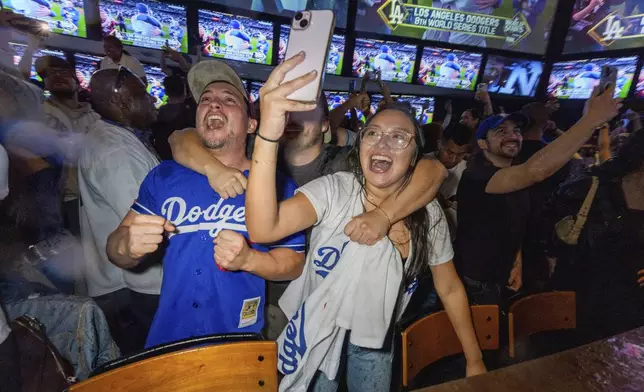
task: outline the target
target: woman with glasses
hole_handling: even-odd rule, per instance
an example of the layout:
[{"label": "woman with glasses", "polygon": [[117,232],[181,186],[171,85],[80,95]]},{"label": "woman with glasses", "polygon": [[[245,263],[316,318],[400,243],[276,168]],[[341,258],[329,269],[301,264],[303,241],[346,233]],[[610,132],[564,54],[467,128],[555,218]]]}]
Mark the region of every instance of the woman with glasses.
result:
[{"label": "woman with glasses", "polygon": [[[246,198],[246,219],[249,235],[254,242],[271,243],[299,231],[311,228],[311,233],[307,261],[311,274],[299,277],[318,286],[335,272],[338,264],[355,262],[341,257],[348,240],[344,228],[351,218],[364,212],[376,210],[384,214],[378,205],[387,197],[405,188],[415,167],[422,155],[421,135],[413,114],[402,106],[385,107],[369,119],[360,135],[360,139],[350,157],[351,172],[341,172],[314,180],[299,189],[293,197],[278,204],[275,197],[275,178],[278,141],[283,132],[287,112],[312,110],[316,105],[287,100],[287,96],[312,80],[310,74],[280,85],[284,74],[302,60],[296,56],[276,69],[261,91],[262,115],[260,130],[256,139]],[[392,323],[402,313],[417,285],[419,277],[431,273],[438,292],[463,347],[467,361],[467,376],[486,372],[474,331],[465,291],[452,263],[453,252],[451,247],[448,227],[440,206],[436,200],[391,226],[387,235],[403,263],[404,275]],[[387,338],[382,349],[370,349],[354,345],[347,340],[342,350],[342,359],[339,372],[346,372],[349,391],[390,391],[393,352],[391,340]],[[313,391],[334,391],[338,389],[340,374],[332,380],[319,370],[311,382]],[[374,301],[378,302],[385,291],[382,287],[370,287]],[[288,352],[285,344],[280,350],[280,372],[287,374],[281,365],[283,352]],[[292,325],[288,326],[283,335],[293,335]],[[306,350],[300,341],[297,351]],[[359,249],[370,250],[367,245]],[[308,320],[314,316],[307,314]]]}]

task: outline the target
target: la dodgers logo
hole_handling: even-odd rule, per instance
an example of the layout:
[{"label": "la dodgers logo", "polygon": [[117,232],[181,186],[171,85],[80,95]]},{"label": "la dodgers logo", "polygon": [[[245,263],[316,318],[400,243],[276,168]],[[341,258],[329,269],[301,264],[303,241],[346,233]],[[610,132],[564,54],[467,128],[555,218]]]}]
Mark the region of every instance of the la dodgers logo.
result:
[{"label": "la dodgers logo", "polygon": [[281,370],[284,375],[289,375],[298,370],[299,360],[302,360],[307,350],[306,340],[304,331],[305,315],[305,303],[303,303],[301,309],[293,315],[286,328],[284,341],[279,356],[279,360],[281,363]]},{"label": "la dodgers logo", "polygon": [[170,236],[177,234],[184,234],[199,231],[209,231],[209,235],[213,238],[222,230],[230,230],[240,232],[247,232],[245,221],[245,207],[229,204],[225,204],[223,199],[219,199],[216,203],[211,205],[204,209],[199,206],[194,206],[189,209],[185,200],[180,197],[170,197],[162,204],[161,211],[163,216],[174,224],[177,229],[177,233],[172,233]]},{"label": "la dodgers logo", "polygon": [[336,266],[345,248],[349,242],[348,241],[343,244],[341,249],[329,246],[321,247],[317,250],[316,255],[317,256],[313,261],[314,265],[316,266],[315,273],[325,278]]}]

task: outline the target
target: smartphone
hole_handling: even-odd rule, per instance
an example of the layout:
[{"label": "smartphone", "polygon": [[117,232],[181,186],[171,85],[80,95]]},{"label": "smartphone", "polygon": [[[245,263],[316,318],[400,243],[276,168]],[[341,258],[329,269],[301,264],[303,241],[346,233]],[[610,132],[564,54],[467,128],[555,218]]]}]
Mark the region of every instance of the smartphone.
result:
[{"label": "smartphone", "polygon": [[486,92],[488,91],[488,87],[487,83],[479,83],[477,87],[477,91],[482,92]]},{"label": "smartphone", "polygon": [[36,36],[45,38],[50,36],[50,31],[49,26],[47,22],[43,22],[36,19],[28,18],[20,14],[14,13],[3,8],[0,12],[4,13],[13,14],[8,18],[7,23],[10,27],[14,28],[19,31],[24,32]]},{"label": "smartphone", "polygon": [[352,80],[349,85],[349,94],[356,92],[357,88],[358,81],[356,80]]},{"label": "smartphone", "polygon": [[618,72],[616,67],[610,66],[602,66],[601,73],[599,85],[599,94],[603,94],[603,93],[611,84],[615,87],[617,80],[617,74]]},{"label": "smartphone", "polygon": [[307,54],[305,60],[285,75],[284,82],[288,82],[312,71],[317,70],[316,79],[288,96],[289,99],[305,102],[317,102],[322,89],[327,58],[335,25],[335,16],[332,10],[312,10],[297,12],[292,20],[290,32],[285,58],[289,59],[303,51]]}]

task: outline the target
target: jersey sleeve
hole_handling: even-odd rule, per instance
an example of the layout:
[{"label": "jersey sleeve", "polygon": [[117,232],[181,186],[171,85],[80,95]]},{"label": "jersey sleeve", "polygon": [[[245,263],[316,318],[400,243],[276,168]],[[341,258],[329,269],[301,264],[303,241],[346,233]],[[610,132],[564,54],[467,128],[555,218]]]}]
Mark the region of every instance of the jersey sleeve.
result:
[{"label": "jersey sleeve", "polygon": [[326,175],[313,180],[297,189],[296,192],[301,193],[306,196],[316,211],[316,225],[325,220],[331,215],[331,209],[336,192],[336,183],[333,175]]},{"label": "jersey sleeve", "polygon": [[[304,253],[306,246],[306,239],[305,232],[298,232],[287,237],[273,244],[269,245],[269,249],[282,248],[287,248],[299,253]],[[282,201],[294,196],[296,188],[297,187],[294,181],[282,175],[278,175],[277,181],[278,191],[278,202]]]},{"label": "jersey sleeve", "polygon": [[141,185],[139,191],[138,196],[131,207],[131,210],[139,214],[148,215],[162,215],[161,208],[158,204],[158,200],[163,200],[158,193],[164,189],[159,173],[159,168],[158,166],[148,173]]},{"label": "jersey sleeve", "polygon": [[429,224],[430,224],[428,236],[429,248],[430,253],[429,262],[430,266],[436,266],[453,260],[454,256],[454,252],[451,243],[451,239],[447,221],[443,211],[438,202],[439,201],[434,200],[427,206],[427,210],[429,217]]}]

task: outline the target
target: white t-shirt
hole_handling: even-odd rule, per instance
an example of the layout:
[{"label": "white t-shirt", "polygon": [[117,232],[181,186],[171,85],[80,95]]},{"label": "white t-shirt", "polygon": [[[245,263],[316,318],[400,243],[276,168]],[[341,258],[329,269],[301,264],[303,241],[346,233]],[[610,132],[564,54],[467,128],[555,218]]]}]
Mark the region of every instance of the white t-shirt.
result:
[{"label": "white t-shirt", "polygon": [[102,58],[99,65],[99,69],[118,69],[121,64],[126,67],[135,74],[141,79],[146,78],[146,74],[144,69],[140,62],[135,58],[128,54],[122,53],[121,59],[118,63],[113,61],[110,57],[106,56]]},{"label": "white t-shirt", "polygon": [[[317,275],[323,278],[335,268],[346,245],[350,240],[344,232],[345,225],[350,222],[352,218],[364,212],[362,188],[352,173],[344,172],[339,172],[335,174],[324,176],[310,182],[296,190],[307,197],[315,209],[318,218],[312,229],[306,258],[306,262],[313,264]],[[430,267],[451,261],[454,255],[450,240],[449,231],[446,220],[438,201],[434,200],[426,206],[431,224],[427,241],[430,243],[431,254],[429,258]],[[418,283],[415,281],[406,288],[399,307],[399,316],[403,312]],[[412,259],[414,247],[412,243],[408,260]],[[406,269],[410,263],[405,264]]]},{"label": "white t-shirt", "polygon": [[78,165],[79,188],[82,202],[81,215],[81,233],[86,265],[85,272],[88,294],[93,297],[107,294],[126,287],[143,294],[160,294],[162,268],[160,264],[149,267],[143,272],[134,272],[117,267],[109,261],[106,251],[107,238],[119,225],[130,209],[139,192],[140,185],[151,170],[159,164],[158,160],[135,135],[132,131],[101,120],[92,126],[88,134],[86,148],[82,151]]}]

